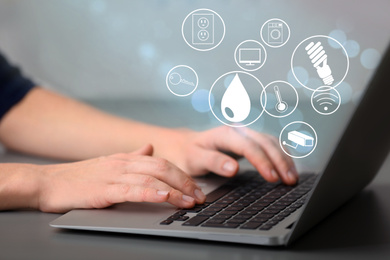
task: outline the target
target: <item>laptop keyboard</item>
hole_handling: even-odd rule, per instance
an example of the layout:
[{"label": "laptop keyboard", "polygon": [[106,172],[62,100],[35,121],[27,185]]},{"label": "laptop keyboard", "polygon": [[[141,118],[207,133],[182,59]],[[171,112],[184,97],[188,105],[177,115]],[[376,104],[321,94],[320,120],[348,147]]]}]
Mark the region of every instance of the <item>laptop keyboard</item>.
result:
[{"label": "laptop keyboard", "polygon": [[[160,223],[162,225],[169,225],[176,221],[183,222],[182,226],[196,226],[235,229],[233,228],[250,229],[269,230],[303,205],[308,192],[310,191],[316,179],[316,175],[312,174],[302,174],[299,179],[299,183],[294,186],[287,186],[280,183],[268,183],[256,172],[250,172],[236,176],[227,183],[207,195],[206,202],[191,209],[181,209]],[[188,213],[195,213],[195,216],[190,217]]]}]

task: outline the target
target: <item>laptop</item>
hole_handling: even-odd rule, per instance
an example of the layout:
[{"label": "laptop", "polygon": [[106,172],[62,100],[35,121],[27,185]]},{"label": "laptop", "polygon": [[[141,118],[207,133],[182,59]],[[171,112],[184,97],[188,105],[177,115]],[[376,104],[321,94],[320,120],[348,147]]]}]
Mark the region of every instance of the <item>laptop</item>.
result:
[{"label": "laptop", "polygon": [[[73,210],[53,221],[50,226],[58,228],[116,232],[221,241],[265,245],[285,245],[289,244],[322,220],[369,184],[375,176],[388,154],[390,145],[390,125],[387,120],[390,110],[386,104],[390,95],[390,79],[387,75],[390,71],[390,50],[387,50],[359,105],[354,113],[324,171],[317,174],[302,174],[299,183],[296,187],[288,187],[278,183],[274,184],[267,183],[254,171],[239,174],[235,179],[228,179],[212,175],[203,178],[198,181],[208,195],[206,206],[198,205],[194,209],[184,210],[177,209],[168,204],[132,203],[123,203],[106,209],[90,210]],[[221,215],[224,206],[239,211],[255,211],[252,217],[241,223],[229,225],[223,222],[213,221],[207,225],[214,215]],[[260,219],[264,216],[264,223],[248,221],[256,218]],[[254,206],[248,210],[244,208],[245,204]],[[244,203],[236,203],[244,199]],[[283,204],[276,202],[288,202]]]},{"label": "laptop", "polygon": [[390,124],[388,120],[390,109],[387,105],[390,94],[390,48],[388,48],[367,87],[358,105],[343,132],[332,154],[321,172],[309,173],[300,173],[299,183],[292,187],[277,183],[268,183],[262,179],[258,173],[252,170],[240,172],[236,177],[230,179],[210,174],[196,180],[207,195],[206,203],[190,209],[178,209],[167,203],[158,204],[146,203],[121,203],[105,209],[81,210],[72,210],[50,223],[52,227],[64,229],[102,231],[204,240],[272,246],[289,245],[311,228],[317,224],[367,186],[375,176],[388,155],[390,146]]}]

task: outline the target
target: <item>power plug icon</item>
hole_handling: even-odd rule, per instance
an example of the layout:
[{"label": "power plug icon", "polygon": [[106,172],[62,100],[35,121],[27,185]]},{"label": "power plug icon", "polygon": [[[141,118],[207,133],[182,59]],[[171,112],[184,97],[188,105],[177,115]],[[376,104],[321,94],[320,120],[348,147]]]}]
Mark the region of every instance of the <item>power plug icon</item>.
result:
[{"label": "power plug icon", "polygon": [[209,39],[209,35],[208,31],[204,30],[202,30],[198,32],[198,37],[200,41],[207,41],[208,37]]},{"label": "power plug icon", "polygon": [[206,13],[196,13],[192,15],[192,44],[197,45],[210,45],[214,44],[214,14]]}]

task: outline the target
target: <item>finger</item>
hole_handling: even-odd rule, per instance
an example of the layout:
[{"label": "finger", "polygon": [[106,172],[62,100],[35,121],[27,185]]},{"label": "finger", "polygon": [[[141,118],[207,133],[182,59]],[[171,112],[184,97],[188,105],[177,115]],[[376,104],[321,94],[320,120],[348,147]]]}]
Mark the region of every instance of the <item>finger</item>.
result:
[{"label": "finger", "polygon": [[[279,140],[274,136],[267,134],[261,134],[261,135],[269,139],[275,147],[279,150],[281,155],[283,155],[284,159],[287,161],[288,161],[289,165],[295,167],[295,164],[291,157],[286,154],[287,153],[282,152],[281,148],[280,147]],[[255,135],[260,135],[260,134],[250,129],[248,129],[249,134],[252,135],[251,133],[253,133],[254,137],[251,138],[256,139]]]},{"label": "finger", "polygon": [[149,188],[153,188],[160,191],[169,191],[169,197],[168,202],[179,207],[192,207],[196,203],[195,199],[189,196],[184,194],[165,183],[150,175],[140,174],[125,174],[121,179],[121,183],[135,186],[140,187]]},{"label": "finger", "polygon": [[178,207],[185,208],[189,208],[195,206],[195,200],[192,198],[176,190],[161,190],[153,188],[127,184],[116,184],[108,186],[106,193],[106,199],[109,204],[121,203],[122,202],[150,202],[157,203],[168,202]]},{"label": "finger", "polygon": [[168,161],[164,159],[160,158],[148,157],[141,157],[136,160],[128,164],[127,169],[128,174],[135,173],[148,175],[152,176],[161,181],[165,183],[171,187],[195,199],[198,204],[204,203],[206,197],[200,188],[190,176],[174,165]]},{"label": "finger", "polygon": [[131,184],[138,186],[149,188],[154,188],[158,190],[169,191],[169,197],[168,202],[176,206],[185,208],[189,207],[193,207],[196,202],[194,198],[190,196],[186,195],[154,177],[150,175],[138,174],[132,174],[126,176],[131,179]]},{"label": "finger", "polygon": [[278,175],[271,160],[260,145],[260,144],[256,142],[247,136],[238,132],[234,129],[225,127],[221,128],[217,128],[212,137],[217,149],[230,151],[245,157],[260,173],[267,181],[274,182],[278,181],[279,179]]},{"label": "finger", "polygon": [[135,151],[134,151],[130,153],[119,153],[111,155],[110,157],[121,160],[131,160],[131,158],[138,155],[142,156],[152,156],[153,154],[153,147],[151,144],[147,144],[143,146]]},{"label": "finger", "polygon": [[147,144],[137,150],[129,154],[134,155],[139,155],[152,156],[153,154],[153,150],[154,152],[153,146],[151,144]]},{"label": "finger", "polygon": [[112,204],[126,202],[130,201],[133,202],[152,202],[159,203],[167,201],[169,198],[169,191],[155,189],[155,188],[137,186],[128,184],[114,184],[108,186],[106,190],[105,197],[108,203]]},{"label": "finger", "polygon": [[191,172],[199,173],[200,174],[204,174],[208,172],[212,172],[222,176],[229,177],[234,176],[237,172],[239,168],[238,162],[234,159],[227,155],[221,152],[213,150],[208,150],[203,148],[199,148],[194,151],[194,156],[200,160],[202,164],[197,163],[193,165],[190,165],[191,169]]},{"label": "finger", "polygon": [[298,175],[296,171],[294,163],[291,158],[284,153],[280,148],[279,144],[277,142],[275,137],[258,133],[250,129],[246,129],[248,136],[257,143],[261,146],[270,159],[272,163],[274,168],[277,170],[278,174],[282,179],[284,183],[292,185],[295,184],[298,178]]}]

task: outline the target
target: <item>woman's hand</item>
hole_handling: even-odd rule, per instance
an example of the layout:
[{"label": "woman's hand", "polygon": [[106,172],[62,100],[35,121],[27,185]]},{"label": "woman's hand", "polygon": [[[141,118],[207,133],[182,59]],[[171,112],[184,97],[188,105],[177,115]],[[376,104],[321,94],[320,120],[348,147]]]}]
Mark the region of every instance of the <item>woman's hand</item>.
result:
[{"label": "woman's hand", "polygon": [[73,163],[42,166],[43,172],[39,189],[39,195],[37,208],[45,212],[65,212],[75,208],[103,208],[114,204],[128,201],[137,202],[168,202],[178,207],[186,208],[192,207],[197,203],[204,203],[205,196],[193,180],[181,170],[171,163],[164,159],[152,157],[153,148],[150,144],[135,152],[127,154],[119,154]]},{"label": "woman's hand", "polygon": [[293,162],[280,148],[278,144],[278,140],[274,137],[269,135],[256,132],[248,128],[234,128],[224,126],[201,132],[195,132],[183,130],[178,130],[177,137],[173,142],[177,146],[172,146],[169,151],[165,151],[161,154],[167,154],[167,158],[173,162],[186,172],[194,176],[202,175],[208,172],[213,172],[220,175],[231,177],[237,173],[239,166],[237,160],[221,151],[233,153],[241,157],[245,157],[259,172],[267,181],[275,182],[280,179],[285,183],[291,185],[295,184],[298,178],[298,175]]}]

